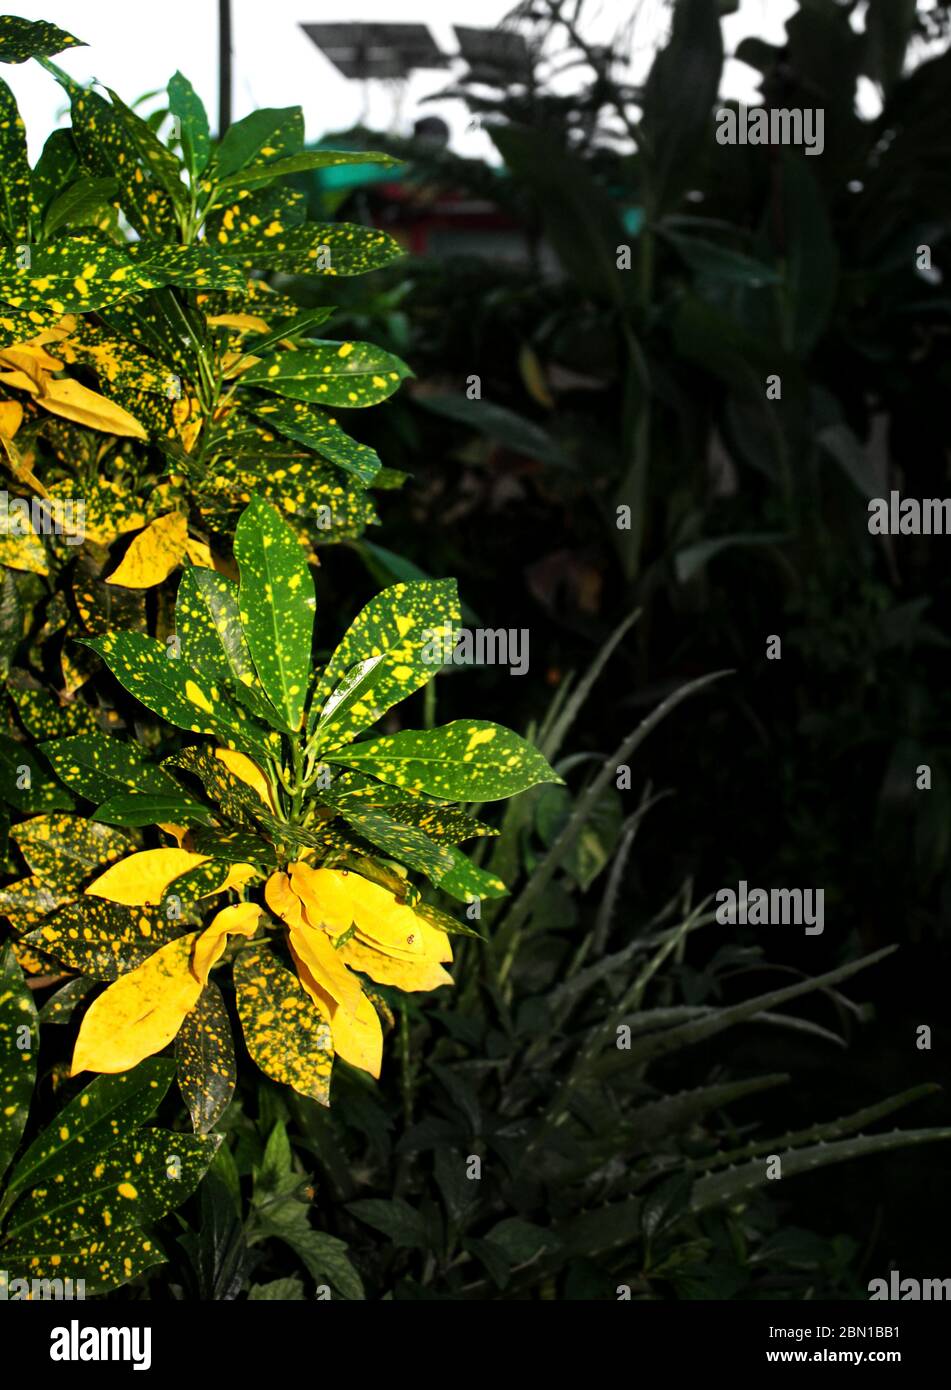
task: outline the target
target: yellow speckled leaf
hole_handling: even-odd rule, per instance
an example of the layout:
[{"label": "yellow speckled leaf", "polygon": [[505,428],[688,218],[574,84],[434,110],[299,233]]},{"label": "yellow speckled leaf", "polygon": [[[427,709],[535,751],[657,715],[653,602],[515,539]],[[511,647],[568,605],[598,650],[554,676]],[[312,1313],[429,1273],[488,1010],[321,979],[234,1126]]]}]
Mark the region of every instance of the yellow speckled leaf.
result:
[{"label": "yellow speckled leaf", "polygon": [[187,541],[187,519],[182,513],[172,512],[155,520],[139,535],[135,537],[117,569],[107,578],[107,583],[134,589],[146,589],[163,582],[181,563],[186,551]]},{"label": "yellow speckled leaf", "polygon": [[215,1127],[231,1100],[237,1077],[235,1054],[230,1022],[221,992],[214,982],[208,982],[194,1008],[186,1016],[177,1036],[175,1050],[178,1084],[190,1113],[194,1129],[201,1134],[206,1134]]},{"label": "yellow speckled leaf", "polygon": [[383,1038],[379,1015],[371,1002],[361,990],[359,1005],[355,1013],[343,1007],[319,984],[302,957],[295,949],[295,936],[291,935],[290,950],[302,984],[315,1003],[324,1011],[330,1022],[334,1051],[348,1063],[365,1071],[378,1078],[381,1070]]},{"label": "yellow speckled leaf", "polygon": [[196,1004],[203,986],[190,968],[190,954],[199,933],[189,933],[170,942],[129,973],[121,976],[95,1000],[83,1018],[73,1056],[71,1072],[73,1076],[84,1070],[112,1073],[124,1071],[165,1047],[176,1035],[185,1016]]},{"label": "yellow speckled leaf", "polygon": [[234,970],[238,1011],[250,1055],[265,1074],[324,1105],[328,1105],[333,1053],[332,1033],[326,1018],[292,973],[284,967],[267,946],[243,950],[235,961]]}]

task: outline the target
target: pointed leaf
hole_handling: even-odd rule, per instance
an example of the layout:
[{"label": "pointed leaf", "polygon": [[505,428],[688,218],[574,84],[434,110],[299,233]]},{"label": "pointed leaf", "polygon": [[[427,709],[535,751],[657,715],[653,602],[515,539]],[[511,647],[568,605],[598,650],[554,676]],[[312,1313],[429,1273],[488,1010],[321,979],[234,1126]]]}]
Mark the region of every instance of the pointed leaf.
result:
[{"label": "pointed leaf", "polygon": [[333,1048],[330,1026],[291,972],[287,970],[266,946],[251,947],[238,954],[233,967],[239,1016],[250,1055],[265,1074],[324,1105],[328,1105]]},{"label": "pointed leaf", "polygon": [[192,1011],[186,1017],[176,1039],[175,1052],[179,1087],[190,1113],[195,1131],[203,1135],[213,1129],[230,1103],[237,1078],[234,1046],[228,1014],[219,987],[210,980]]},{"label": "pointed leaf", "polygon": [[11,944],[7,942],[0,949],[0,1178],[2,1178],[19,1143],[26,1125],[35,1081],[36,1061],[39,1039],[36,1011],[31,992],[24,983],[23,972],[14,954]]},{"label": "pointed leaf", "polygon": [[294,731],[301,726],[311,667],[312,638],[316,603],[312,578],[301,543],[272,506],[255,496],[242,514],[236,530],[234,547],[240,575],[239,600],[241,624],[264,691]]},{"label": "pointed leaf", "polygon": [[354,744],[347,748],[323,753],[327,762],[348,766],[410,791],[419,791],[450,801],[482,801],[506,798],[539,783],[561,781],[539,751],[515,733],[486,720],[459,720],[431,730],[420,731],[410,730]]},{"label": "pointed leaf", "polygon": [[375,405],[388,398],[412,372],[402,360],[371,343],[343,342],[325,342],[264,358],[243,374],[241,380],[244,385],[254,385],[279,395],[329,406],[360,408]]}]

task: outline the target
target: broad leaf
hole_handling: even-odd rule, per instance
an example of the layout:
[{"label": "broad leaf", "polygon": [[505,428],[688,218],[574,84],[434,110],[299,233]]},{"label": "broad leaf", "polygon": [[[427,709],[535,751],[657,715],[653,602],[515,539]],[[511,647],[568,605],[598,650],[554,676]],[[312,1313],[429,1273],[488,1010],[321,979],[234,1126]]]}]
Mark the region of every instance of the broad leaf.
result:
[{"label": "broad leaf", "polygon": [[314,585],[302,546],[273,506],[258,498],[252,498],[237,524],[234,547],[240,575],[239,600],[241,623],[263,690],[294,731],[301,727],[309,679],[315,606]]},{"label": "broad leaf", "polygon": [[26,1125],[35,1079],[38,1032],[35,1008],[31,992],[24,983],[23,973],[9,942],[0,947],[0,1179],[4,1174],[19,1143]]},{"label": "broad leaf", "polygon": [[404,378],[411,375],[410,370],[399,358],[371,344],[351,342],[322,342],[315,345],[263,359],[244,373],[241,379],[244,384],[257,386],[280,395],[330,406],[357,408],[375,405],[391,396]]},{"label": "broad leaf", "polygon": [[196,1133],[206,1134],[217,1124],[230,1102],[237,1079],[234,1045],[227,1011],[219,988],[213,981],[209,981],[191,1012],[187,1015],[177,1036],[175,1046],[178,1084],[191,1116]]},{"label": "broad leaf", "polygon": [[176,71],[168,84],[169,109],[171,114],[178,122],[182,148],[186,166],[194,181],[207,165],[211,149],[208,118],[204,106],[191,84],[180,71]]},{"label": "broad leaf", "polygon": [[443,665],[446,651],[452,649],[454,625],[461,619],[455,580],[424,580],[393,585],[375,596],[357,615],[322,673],[314,698],[317,734],[316,747],[322,749],[338,747],[379,719],[387,710],[425,685]]},{"label": "broad leaf", "polygon": [[149,761],[147,753],[139,744],[100,734],[89,733],[51,741],[40,745],[40,750],[63,783],[91,801],[101,802],[119,792],[154,793],[160,795],[182,795],[179,786],[167,772]]},{"label": "broad leaf", "polygon": [[283,966],[267,945],[249,947],[239,954],[233,965],[238,1011],[250,1056],[267,1076],[324,1105],[329,1105],[330,1078],[333,1059],[333,1044],[329,1023],[300,985],[296,976]]},{"label": "broad leaf", "polygon": [[459,720],[431,730],[402,732],[358,743],[344,749],[323,752],[326,761],[351,767],[384,781],[412,791],[419,791],[449,801],[484,801],[508,797],[539,783],[561,781],[540,752],[519,736],[499,725],[479,720]]}]

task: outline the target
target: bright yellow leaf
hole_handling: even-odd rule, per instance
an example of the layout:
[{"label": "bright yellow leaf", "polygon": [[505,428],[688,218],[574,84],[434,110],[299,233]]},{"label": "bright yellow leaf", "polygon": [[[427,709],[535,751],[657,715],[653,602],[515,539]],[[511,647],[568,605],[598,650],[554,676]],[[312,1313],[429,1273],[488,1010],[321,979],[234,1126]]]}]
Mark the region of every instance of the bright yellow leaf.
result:
[{"label": "bright yellow leaf", "polygon": [[117,1073],[133,1067],[145,1058],[161,1050],[175,1037],[185,1016],[195,1005],[204,986],[190,968],[191,950],[199,934],[193,931],[166,944],[135,969],[116,980],[93,1003],[83,1018],[73,1056],[71,1074],[75,1075],[84,1070]]},{"label": "bright yellow leaf", "polygon": [[407,992],[428,991],[443,985],[453,985],[453,979],[440,963],[426,957],[409,960],[386,955],[354,937],[339,947],[338,953],[345,963],[353,969],[367,975],[378,983],[395,987]]},{"label": "bright yellow leaf", "polygon": [[255,903],[242,902],[221,909],[195,942],[191,967],[194,974],[203,987],[207,984],[209,972],[220,958],[231,935],[253,936],[258,927],[262,915],[261,910]]},{"label": "bright yellow leaf", "polygon": [[187,540],[187,518],[181,512],[172,512],[155,520],[132,541],[119,566],[107,579],[107,583],[133,589],[149,588],[164,581],[181,562],[186,552]]},{"label": "bright yellow leaf", "polygon": [[239,752],[219,747],[216,751],[216,755],[236,778],[254,790],[273,813],[277,814],[277,808],[272,787],[258,764],[249,757]]},{"label": "bright yellow leaf", "polygon": [[293,935],[289,945],[301,984],[329,1020],[335,1052],[352,1065],[368,1072],[377,1079],[381,1073],[383,1036],[379,1017],[370,1000],[361,992],[360,1003],[356,1013],[352,1013],[337,1003],[317,982],[302,958],[295,950]]},{"label": "bright yellow leaf", "polygon": [[392,893],[356,874],[327,869],[315,869],[301,862],[289,866],[294,890],[303,901],[308,921],[314,926],[323,926],[335,938],[354,925],[359,935],[376,949],[401,959],[424,957],[438,961],[451,959],[451,948],[445,934],[437,931],[404,904],[400,904]]},{"label": "bright yellow leaf", "polygon": [[171,880],[208,861],[209,856],[197,854],[181,848],[165,847],[138,852],[112,865],[85,889],[85,893],[128,906],[140,906],[160,904]]},{"label": "bright yellow leaf", "polygon": [[266,321],[256,315],[238,314],[223,314],[210,316],[205,320],[209,326],[219,326],[232,328],[244,332],[267,333],[271,330]]},{"label": "bright yellow leaf", "polygon": [[63,371],[63,362],[52,356],[41,346],[34,342],[28,342],[0,349],[0,362],[14,369],[23,370],[41,390],[45,381],[51,372]]},{"label": "bright yellow leaf", "polygon": [[358,980],[349,972],[326,933],[309,925],[303,911],[303,906],[286,874],[276,872],[270,876],[265,887],[265,897],[269,907],[288,926],[293,951],[303,959],[315,981],[338,1003],[355,1015],[358,1013],[362,991]]},{"label": "bright yellow leaf", "polygon": [[51,413],[89,427],[119,436],[148,439],[147,432],[133,416],[111,401],[71,379],[48,378],[37,402]]},{"label": "bright yellow leaf", "polygon": [[24,390],[35,396],[39,393],[40,388],[30,375],[19,369],[0,371],[0,383],[17,389]]},{"label": "bright yellow leaf", "polygon": [[0,405],[0,433],[10,439],[14,437],[23,419],[23,408],[20,402],[15,400],[1,400]]}]

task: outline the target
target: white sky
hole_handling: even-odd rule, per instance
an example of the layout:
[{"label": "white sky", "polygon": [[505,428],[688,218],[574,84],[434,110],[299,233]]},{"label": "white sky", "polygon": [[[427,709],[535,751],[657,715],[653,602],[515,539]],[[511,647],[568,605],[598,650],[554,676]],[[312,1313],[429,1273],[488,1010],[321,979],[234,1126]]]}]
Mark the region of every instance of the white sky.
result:
[{"label": "white sky", "polygon": [[[235,118],[261,106],[302,105],[309,140],[358,121],[364,102],[362,84],[346,81],[299,28],[301,22],[378,21],[427,23],[440,49],[455,51],[452,23],[491,28],[513,7],[511,0],[312,0],[233,0]],[[89,47],[66,52],[55,59],[77,80],[95,77],[118,91],[128,101],[163,86],[179,66],[206,103],[214,129],[217,111],[217,0],[162,0],[161,5],[132,0],[15,0],[9,11],[31,19],[45,18],[85,40]],[[419,111],[418,99],[449,84],[451,71],[415,73],[406,87],[400,119],[394,122],[394,94],[378,82],[371,85],[367,124],[407,130],[417,114],[438,113],[450,124],[453,149],[471,155],[487,154],[493,149],[483,132],[468,130],[469,116],[460,102],[432,104]],[[52,78],[32,62],[2,69],[16,95],[27,127],[31,156],[35,160],[49,131],[63,120],[64,97]],[[740,10],[723,24],[727,52],[750,33],[771,42],[781,41],[785,21],[796,9],[795,0],[741,0]],[[638,0],[631,69],[634,80],[642,77],[667,29],[667,0]],[[608,39],[629,7],[627,0],[589,0],[585,35],[596,42]],[[722,94],[749,102],[756,96],[758,75],[744,64],[727,61]]]}]

